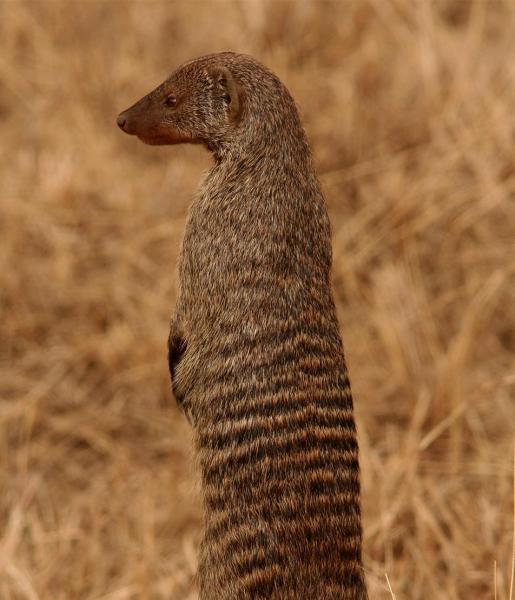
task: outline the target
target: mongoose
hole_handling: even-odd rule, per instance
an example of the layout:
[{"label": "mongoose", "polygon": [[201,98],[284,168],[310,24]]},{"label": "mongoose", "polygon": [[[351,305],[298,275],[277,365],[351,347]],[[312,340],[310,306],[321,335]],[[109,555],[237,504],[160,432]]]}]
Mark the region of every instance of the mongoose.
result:
[{"label": "mongoose", "polygon": [[329,220],[307,142],[294,101],[280,79],[250,56],[226,52],[198,58],[180,66],[167,80],[118,117],[119,128],[149,144],[201,143],[211,151],[215,162],[191,204],[179,265],[180,291],[169,337],[169,363],[174,393],[192,423],[201,473],[206,527],[200,549],[198,580],[201,600],[362,600],[367,597],[361,559],[361,531],[358,453],[352,398],[330,283],[332,255]]}]

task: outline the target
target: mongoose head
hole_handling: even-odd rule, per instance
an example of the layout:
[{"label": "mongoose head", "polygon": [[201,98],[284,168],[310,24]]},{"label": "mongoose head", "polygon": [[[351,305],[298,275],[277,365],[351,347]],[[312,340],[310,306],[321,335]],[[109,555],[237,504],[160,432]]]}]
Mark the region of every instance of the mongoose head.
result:
[{"label": "mongoose head", "polygon": [[227,137],[229,130],[237,124],[240,108],[240,91],[234,77],[222,60],[216,60],[212,56],[199,59],[187,63],[178,68],[166,81],[118,116],[117,123],[122,130],[131,135],[135,135],[145,143],[155,145],[186,143],[209,143],[223,137]]},{"label": "mongoose head", "polygon": [[150,144],[202,143],[216,154],[235,148],[241,153],[251,143],[267,147],[271,136],[280,137],[294,131],[303,134],[295,105],[289,93],[276,76],[254,59],[248,56],[229,52],[224,52],[198,58],[184,64],[159,86],[118,116],[117,124],[124,132],[136,136],[144,142]]}]

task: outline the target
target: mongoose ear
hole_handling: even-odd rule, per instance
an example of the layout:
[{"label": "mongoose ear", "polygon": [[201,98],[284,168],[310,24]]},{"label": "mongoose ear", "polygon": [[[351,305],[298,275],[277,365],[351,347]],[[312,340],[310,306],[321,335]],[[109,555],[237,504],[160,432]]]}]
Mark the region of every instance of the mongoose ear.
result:
[{"label": "mongoose ear", "polygon": [[231,72],[226,67],[220,66],[216,66],[209,69],[209,74],[213,82],[213,93],[222,99],[227,105],[228,113],[231,120],[236,120],[240,111],[240,103],[239,90],[236,82]]}]

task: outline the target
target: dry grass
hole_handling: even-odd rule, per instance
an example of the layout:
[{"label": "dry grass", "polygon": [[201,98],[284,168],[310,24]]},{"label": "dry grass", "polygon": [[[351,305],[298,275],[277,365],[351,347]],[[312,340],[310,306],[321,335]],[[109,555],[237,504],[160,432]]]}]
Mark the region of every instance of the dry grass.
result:
[{"label": "dry grass", "polygon": [[410,599],[508,599],[511,572],[515,350],[515,5],[509,1],[374,0],[327,2],[77,2],[1,2],[0,6],[0,398],[0,600],[193,600],[192,581],[200,523],[198,487],[193,476],[189,428],[170,397],[165,350],[169,318],[176,291],[175,265],[189,199],[210,159],[200,148],[148,148],[118,132],[115,115],[157,84],[183,59],[224,48],[252,53],[274,69],[292,90],[302,111],[328,201],[334,230],[335,290],[355,394],[362,452],[366,571],[372,598]]}]

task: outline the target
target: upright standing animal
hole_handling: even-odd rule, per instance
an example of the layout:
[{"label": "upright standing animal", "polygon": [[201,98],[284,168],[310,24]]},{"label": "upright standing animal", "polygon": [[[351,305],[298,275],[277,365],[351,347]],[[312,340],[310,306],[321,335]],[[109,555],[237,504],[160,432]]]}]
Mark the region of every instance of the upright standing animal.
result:
[{"label": "upright standing animal", "polygon": [[202,478],[205,515],[205,536],[201,545],[198,578],[201,600],[362,600],[367,597],[361,560],[361,532],[358,452],[352,399],[330,284],[331,253],[330,224],[305,135],[292,97],[276,76],[251,57],[227,52],[198,58],[179,67],[170,78],[118,117],[119,128],[149,144],[203,143],[213,154],[215,163],[193,200],[184,237],[180,262],[180,292],[169,336],[169,363],[174,393],[193,425]]}]

